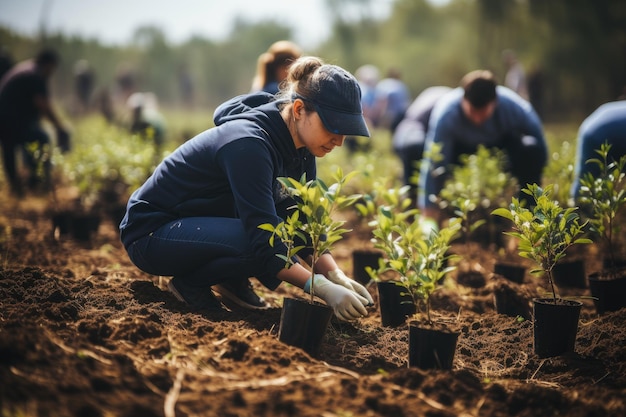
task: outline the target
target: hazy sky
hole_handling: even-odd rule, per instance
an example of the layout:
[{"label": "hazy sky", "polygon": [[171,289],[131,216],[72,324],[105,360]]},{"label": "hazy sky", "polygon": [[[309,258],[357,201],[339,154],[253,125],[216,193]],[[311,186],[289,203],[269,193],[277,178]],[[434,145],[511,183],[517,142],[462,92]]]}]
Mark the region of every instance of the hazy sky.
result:
[{"label": "hazy sky", "polygon": [[[0,26],[8,27],[22,34],[35,35],[43,21],[48,31],[56,32],[60,30],[65,34],[95,37],[106,43],[124,43],[129,41],[135,28],[142,25],[153,24],[161,27],[168,39],[174,42],[182,42],[194,34],[215,40],[223,39],[230,33],[234,19],[239,17],[251,22],[271,19],[292,28],[296,41],[304,48],[313,48],[329,36],[332,19],[329,15],[324,0],[0,0]],[[374,0],[370,13],[383,18],[388,16],[392,0]],[[363,10],[356,10],[350,14],[358,16]]]}]

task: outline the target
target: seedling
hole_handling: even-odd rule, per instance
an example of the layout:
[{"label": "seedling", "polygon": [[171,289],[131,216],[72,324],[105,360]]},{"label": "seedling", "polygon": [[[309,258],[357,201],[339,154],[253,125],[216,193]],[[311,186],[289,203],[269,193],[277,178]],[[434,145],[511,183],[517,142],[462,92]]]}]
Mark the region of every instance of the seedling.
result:
[{"label": "seedling", "polygon": [[581,222],[577,207],[564,208],[551,196],[552,186],[548,185],[544,190],[536,184],[531,184],[521,190],[533,198],[535,204],[528,208],[523,206],[517,198],[513,197],[509,208],[498,208],[491,213],[509,219],[513,224],[513,231],[505,233],[518,239],[518,251],[520,256],[533,260],[540,267],[531,271],[533,275],[545,274],[551,289],[554,303],[557,304],[557,295],[553,280],[552,270],[559,260],[565,256],[567,249],[576,244],[590,243],[590,239],[578,237],[584,234],[584,229],[587,222]]},{"label": "seedling", "polygon": [[303,249],[309,246],[312,250],[311,269],[311,304],[314,297],[314,266],[321,255],[332,248],[334,244],[342,238],[343,234],[351,230],[344,228],[345,220],[334,220],[333,215],[336,211],[344,209],[354,204],[362,195],[356,194],[347,196],[341,195],[342,188],[358,171],[352,171],[344,176],[341,168],[337,168],[334,176],[335,182],[329,186],[319,178],[307,181],[304,174],[299,180],[287,177],[277,178],[296,201],[293,212],[284,221],[275,226],[269,223],[258,225],[260,229],[272,232],[268,242],[273,246],[277,237],[287,246],[287,253],[277,255],[286,262],[286,267],[294,263],[294,258]]},{"label": "seedling", "polygon": [[487,222],[481,217],[481,211],[500,206],[506,201],[513,196],[514,191],[517,187],[516,181],[506,172],[504,154],[500,149],[490,149],[480,144],[475,154],[461,155],[460,164],[452,169],[451,176],[446,182],[439,195],[439,204],[442,209],[452,208],[455,215],[461,219],[462,233],[468,254],[470,254],[470,238],[475,231]]},{"label": "seedling", "polygon": [[620,157],[618,161],[609,160],[611,145],[605,142],[595,151],[600,157],[587,160],[586,164],[596,164],[599,169],[599,174],[596,178],[591,172],[587,172],[580,180],[581,187],[579,194],[580,202],[589,206],[591,211],[589,220],[590,230],[596,234],[604,244],[609,256],[610,261],[613,266],[616,260],[618,228],[617,216],[622,208],[626,203],[626,193],[625,189],[626,181],[624,170],[626,166],[626,155]]},{"label": "seedling", "polygon": [[451,241],[461,227],[459,219],[451,219],[447,226],[438,231],[434,230],[425,238],[416,216],[419,212],[415,209],[395,210],[393,206],[379,206],[376,219],[373,223],[373,233],[375,246],[383,251],[385,255],[378,270],[373,272],[378,276],[391,271],[399,276],[399,284],[406,288],[417,310],[420,300],[425,300],[427,322],[432,323],[430,312],[430,296],[437,289],[437,283],[449,272],[456,267],[446,267],[445,264],[449,257],[447,253]]}]

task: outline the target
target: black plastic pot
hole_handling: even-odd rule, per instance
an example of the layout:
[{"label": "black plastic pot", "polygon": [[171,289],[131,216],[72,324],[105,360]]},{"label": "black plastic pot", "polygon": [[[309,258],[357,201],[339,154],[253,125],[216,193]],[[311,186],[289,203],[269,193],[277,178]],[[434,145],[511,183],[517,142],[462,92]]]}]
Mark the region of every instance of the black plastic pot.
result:
[{"label": "black plastic pot", "polygon": [[71,211],[63,211],[57,213],[52,216],[53,230],[53,235],[59,234],[60,236],[69,235],[76,240],[87,241],[97,232],[101,221],[101,216],[97,213],[86,213]]},{"label": "black plastic pot", "polygon": [[532,318],[530,304],[529,300],[524,298],[510,286],[502,285],[495,288],[493,293],[494,297],[494,305],[498,314],[501,314],[513,317],[520,316],[528,320]]},{"label": "black plastic pot", "polygon": [[87,241],[91,238],[93,234],[97,233],[101,220],[100,216],[96,214],[84,214],[82,215],[78,215],[73,219],[72,228],[72,237],[78,240]]},{"label": "black plastic pot", "polygon": [[578,260],[565,261],[556,264],[553,269],[552,273],[555,284],[560,287],[579,288],[587,288],[587,277],[585,271],[584,261],[580,259]]},{"label": "black plastic pot", "polygon": [[614,268],[621,269],[626,268],[626,259],[619,257],[612,259],[609,257],[605,257],[604,256],[602,265],[604,270]]},{"label": "black plastic pot", "polygon": [[395,281],[379,281],[377,284],[379,299],[379,307],[382,325],[390,327],[396,327],[405,323],[408,316],[415,314],[416,310],[411,297],[404,286],[397,285]]},{"label": "black plastic pot", "polygon": [[353,270],[353,278],[358,282],[365,285],[370,282],[371,278],[364,268],[369,267],[377,269],[379,264],[379,260],[382,256],[381,252],[369,249],[357,249],[352,252]]},{"label": "black plastic pot", "polygon": [[58,234],[62,236],[69,234],[72,228],[72,223],[73,215],[69,212],[64,211],[56,213],[52,216],[53,230],[53,234]]},{"label": "black plastic pot", "polygon": [[591,295],[594,299],[594,304],[598,314],[603,314],[606,312],[616,311],[626,306],[626,269],[621,268],[618,272],[616,277],[611,279],[604,277],[599,273],[593,273],[588,276],[589,287]]},{"label": "black plastic pot", "polygon": [[455,355],[457,340],[460,333],[451,331],[430,328],[419,324],[409,322],[409,355],[408,366],[423,369],[435,369],[448,370],[452,369],[453,360]]},{"label": "black plastic pot", "polygon": [[534,319],[533,323],[534,337],[534,351],[541,358],[558,356],[565,353],[574,351],[579,319],[582,303],[578,301],[570,300],[557,299],[556,305],[553,298],[538,298],[533,300],[533,309]]},{"label": "black plastic pot", "polygon": [[494,273],[500,275],[513,282],[518,283],[522,283],[525,277],[526,267],[519,265],[502,262],[497,262],[494,266]]},{"label": "black plastic pot", "polygon": [[332,309],[325,305],[316,302],[314,303],[305,300],[290,298],[285,298],[283,304],[281,315],[278,337],[281,342],[297,347],[301,348],[312,356],[318,355],[320,348],[333,313]]}]

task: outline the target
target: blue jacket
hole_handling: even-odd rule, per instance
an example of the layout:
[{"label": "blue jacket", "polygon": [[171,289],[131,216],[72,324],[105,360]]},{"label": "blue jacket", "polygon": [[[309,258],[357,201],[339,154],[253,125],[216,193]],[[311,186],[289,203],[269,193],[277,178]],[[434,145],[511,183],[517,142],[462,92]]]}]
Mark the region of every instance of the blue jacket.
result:
[{"label": "blue jacket", "polygon": [[[512,166],[532,166],[533,171],[541,172],[547,161],[547,146],[540,119],[530,104],[510,89],[499,85],[496,90],[497,104],[493,114],[489,119],[479,126],[472,123],[465,115],[461,107],[464,91],[461,87],[456,88],[439,99],[431,113],[425,145],[425,153],[431,152],[434,144],[440,144],[442,160],[434,165],[429,159],[425,159],[421,167],[419,204],[420,208],[435,205],[429,196],[439,194],[447,177],[443,172],[451,165],[459,164],[459,155],[475,153],[479,145],[504,149]],[[513,147],[519,137],[525,137],[532,141],[531,145],[535,153],[532,160],[524,160],[528,155]]]},{"label": "blue jacket", "polygon": [[308,180],[316,177],[315,157],[305,148],[296,149],[288,128],[281,116],[273,96],[262,92],[235,97],[221,105],[214,112],[214,122],[216,126],[201,133],[183,144],[161,162],[144,184],[131,195],[127,207],[127,212],[120,225],[122,243],[127,247],[133,242],[169,222],[183,217],[225,217],[241,219],[249,238],[252,252],[258,257],[260,268],[273,274],[284,268],[284,261],[277,257],[277,253],[286,254],[286,248],[280,243],[272,247],[268,244],[269,233],[258,229],[259,224],[270,223],[275,225],[282,221],[277,212],[277,206],[291,205],[276,178],[286,176],[298,179],[306,172]]},{"label": "blue jacket", "polygon": [[612,146],[609,156],[610,159],[617,160],[626,154],[626,99],[603,104],[584,120],[579,129],[577,143],[577,148],[574,178],[570,194],[577,199],[580,189],[580,179],[584,177],[587,172],[591,173],[594,177],[600,176],[599,167],[595,164],[586,163],[589,159],[600,157],[596,152],[605,141]]}]

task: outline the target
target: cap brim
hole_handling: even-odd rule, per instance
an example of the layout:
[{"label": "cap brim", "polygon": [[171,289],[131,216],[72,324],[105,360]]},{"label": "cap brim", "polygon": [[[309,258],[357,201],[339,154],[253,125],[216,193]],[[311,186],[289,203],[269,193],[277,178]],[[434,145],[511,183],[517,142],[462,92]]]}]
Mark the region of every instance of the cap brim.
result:
[{"label": "cap brim", "polygon": [[370,133],[362,113],[353,113],[343,112],[332,109],[332,110],[316,104],[315,107],[326,129],[333,133],[348,136],[355,136],[370,137]]}]

